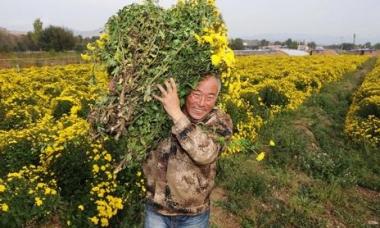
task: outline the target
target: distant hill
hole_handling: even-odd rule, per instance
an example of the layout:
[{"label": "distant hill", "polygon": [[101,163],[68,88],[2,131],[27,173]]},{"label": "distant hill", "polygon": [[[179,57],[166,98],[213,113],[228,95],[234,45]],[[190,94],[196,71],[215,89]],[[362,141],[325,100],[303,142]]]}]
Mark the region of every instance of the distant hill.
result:
[{"label": "distant hill", "polygon": [[8,29],[1,27],[0,26],[0,31],[2,31],[15,35],[24,35],[28,33],[24,31],[22,31],[8,30]]},{"label": "distant hill", "polygon": [[[99,28],[94,30],[90,30],[84,31],[68,29],[72,31],[74,31],[73,32],[75,36],[80,35],[84,38],[87,37],[99,36],[100,34],[103,30],[103,28]],[[8,28],[0,27],[0,31],[2,31],[15,35],[24,35],[28,33],[28,31],[12,30],[6,29]]]},{"label": "distant hill", "polygon": [[73,32],[75,36],[80,35],[84,38],[87,37],[99,36],[100,34],[103,30],[103,28],[98,28],[100,29],[85,31],[78,31],[74,30]]}]

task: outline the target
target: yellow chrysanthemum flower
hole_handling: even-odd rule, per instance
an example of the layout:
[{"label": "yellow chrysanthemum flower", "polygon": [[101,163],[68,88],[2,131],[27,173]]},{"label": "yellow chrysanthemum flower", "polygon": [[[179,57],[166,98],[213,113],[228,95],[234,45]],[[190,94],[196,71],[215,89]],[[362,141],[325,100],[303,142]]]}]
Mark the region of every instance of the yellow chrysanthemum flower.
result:
[{"label": "yellow chrysanthemum flower", "polygon": [[108,40],[109,39],[109,35],[106,33],[102,33],[100,36],[100,40]]},{"label": "yellow chrysanthemum flower", "polygon": [[87,54],[81,54],[81,59],[85,61],[90,61],[91,60],[91,56],[90,56]]},{"label": "yellow chrysanthemum flower", "polygon": [[222,60],[221,56],[217,54],[215,54],[211,56],[211,60],[213,65],[215,66],[219,66]]},{"label": "yellow chrysanthemum flower", "polygon": [[112,156],[111,155],[107,153],[104,157],[105,160],[107,161],[111,161],[112,160]]},{"label": "yellow chrysanthemum flower", "polygon": [[40,198],[41,197],[35,197],[35,205],[39,207],[40,206],[44,203],[43,202]]},{"label": "yellow chrysanthemum flower", "polygon": [[93,165],[93,170],[91,170],[95,173],[98,173],[99,171],[99,166],[96,164]]},{"label": "yellow chrysanthemum flower", "polygon": [[78,208],[79,209],[82,211],[84,211],[84,206],[83,205],[79,205]]},{"label": "yellow chrysanthemum flower", "polygon": [[95,46],[94,47],[92,43],[88,43],[87,46],[86,46],[88,50],[93,51],[96,49]]},{"label": "yellow chrysanthemum flower", "polygon": [[101,218],[101,226],[103,227],[107,227],[109,225],[108,220],[107,218]]},{"label": "yellow chrysanthemum flower", "polygon": [[9,208],[9,206],[5,203],[4,202],[1,206],[2,211],[4,212],[8,212]]},{"label": "yellow chrysanthemum flower", "polygon": [[0,193],[4,192],[6,189],[5,185],[0,184]]},{"label": "yellow chrysanthemum flower", "polygon": [[95,216],[88,219],[94,224],[97,225],[99,221],[99,219]]},{"label": "yellow chrysanthemum flower", "polygon": [[263,160],[265,156],[265,152],[262,152],[258,154],[256,158],[257,161],[259,161]]}]

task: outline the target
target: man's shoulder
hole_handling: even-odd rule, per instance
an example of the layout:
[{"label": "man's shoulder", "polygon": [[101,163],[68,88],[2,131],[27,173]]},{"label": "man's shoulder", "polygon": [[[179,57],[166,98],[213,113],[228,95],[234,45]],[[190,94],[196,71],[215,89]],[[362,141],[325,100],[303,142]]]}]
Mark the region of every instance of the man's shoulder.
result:
[{"label": "man's shoulder", "polygon": [[233,122],[232,121],[230,115],[221,109],[219,108],[214,108],[212,111],[212,115],[216,118],[220,120],[224,120]]},{"label": "man's shoulder", "polygon": [[219,108],[214,108],[211,112],[210,114],[209,121],[207,121],[211,123],[212,124],[222,125],[226,128],[228,128],[232,130],[233,126],[232,120],[229,114],[228,114]]}]

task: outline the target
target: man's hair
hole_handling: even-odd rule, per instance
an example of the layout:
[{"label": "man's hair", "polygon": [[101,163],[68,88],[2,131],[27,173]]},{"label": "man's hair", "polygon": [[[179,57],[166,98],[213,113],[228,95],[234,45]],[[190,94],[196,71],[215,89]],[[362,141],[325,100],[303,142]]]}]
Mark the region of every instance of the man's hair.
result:
[{"label": "man's hair", "polygon": [[202,80],[203,80],[209,77],[213,77],[217,80],[218,86],[218,92],[217,94],[218,96],[221,90],[222,84],[220,74],[212,72],[210,72],[208,73],[203,74]]}]

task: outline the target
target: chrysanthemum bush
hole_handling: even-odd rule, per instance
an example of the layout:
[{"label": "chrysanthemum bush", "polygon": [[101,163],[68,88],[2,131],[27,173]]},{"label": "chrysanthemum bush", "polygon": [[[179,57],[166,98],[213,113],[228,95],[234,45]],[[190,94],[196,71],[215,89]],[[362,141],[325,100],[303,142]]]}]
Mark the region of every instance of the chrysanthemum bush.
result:
[{"label": "chrysanthemum bush", "polygon": [[380,59],[378,59],[374,68],[365,78],[362,84],[358,90],[354,95],[353,100],[346,118],[345,128],[345,132],[352,137],[355,141],[359,142],[363,142],[371,145],[376,147],[380,147]]},{"label": "chrysanthemum bush", "polygon": [[26,222],[32,223],[37,219],[42,219],[48,217],[54,213],[57,210],[58,202],[60,198],[57,192],[57,185],[53,177],[54,174],[48,172],[41,166],[37,167],[32,165],[22,167],[18,172],[11,172],[2,178],[0,178],[0,226],[7,227],[20,226]]}]

